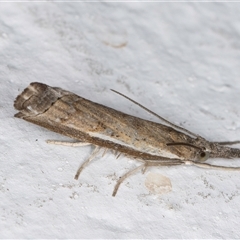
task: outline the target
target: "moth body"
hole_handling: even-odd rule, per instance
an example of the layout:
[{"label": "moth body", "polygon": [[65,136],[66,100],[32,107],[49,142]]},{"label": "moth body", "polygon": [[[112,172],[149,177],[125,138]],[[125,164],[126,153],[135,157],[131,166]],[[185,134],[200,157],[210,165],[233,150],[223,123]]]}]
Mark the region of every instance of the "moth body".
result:
[{"label": "moth body", "polygon": [[14,106],[19,112],[14,116],[46,128],[50,130],[67,136],[84,143],[89,143],[101,147],[116,150],[120,153],[144,162],[145,166],[166,166],[179,165],[188,163],[197,164],[204,162],[209,158],[240,158],[240,149],[226,147],[216,143],[209,142],[205,139],[195,134],[174,125],[173,127],[135,117],[116,110],[88,100],[68,91],[55,87],[51,87],[45,84],[33,82],[15,99]]},{"label": "moth body", "polygon": [[[165,144],[178,142],[196,144],[196,140],[193,138],[168,126],[135,117],[80,97],[70,92],[57,88],[51,87],[41,83],[31,83],[29,87],[24,90],[22,94],[17,97],[14,105],[16,109],[21,111],[14,116],[36,124],[53,131],[75,139],[80,141],[87,142],[112,149],[117,149],[121,152],[133,157],[146,160],[157,160],[158,158],[183,159],[199,160],[201,149],[197,149],[187,146],[182,145],[174,146],[168,146]],[[207,147],[205,142],[202,147]]]}]

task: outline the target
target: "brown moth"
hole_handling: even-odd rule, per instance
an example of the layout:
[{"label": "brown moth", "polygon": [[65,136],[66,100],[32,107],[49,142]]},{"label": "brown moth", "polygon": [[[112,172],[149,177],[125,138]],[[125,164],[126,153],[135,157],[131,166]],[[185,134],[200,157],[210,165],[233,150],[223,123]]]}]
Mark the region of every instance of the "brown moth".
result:
[{"label": "brown moth", "polygon": [[14,117],[20,118],[77,140],[77,142],[71,143],[70,142],[48,141],[48,143],[60,144],[74,146],[92,145],[96,146],[92,154],[80,167],[75,176],[77,180],[81,172],[85,167],[99,152],[101,148],[113,150],[118,156],[122,154],[142,162],[143,164],[128,172],[119,179],[113,191],[113,196],[115,196],[120,185],[128,176],[140,170],[145,171],[147,167],[152,166],[194,165],[200,167],[207,168],[231,170],[240,170],[240,167],[229,167],[214,165],[205,162],[209,158],[240,158],[240,149],[227,147],[222,145],[227,145],[239,143],[240,141],[219,143],[215,142],[210,142],[200,136],[173,124],[122,94],[112,90],[135,103],[168,124],[169,126],[135,117],[91,101],[81,97],[75,94],[57,87],[51,87],[45,84],[34,82],[29,85],[16,99],[13,106],[19,111]]}]

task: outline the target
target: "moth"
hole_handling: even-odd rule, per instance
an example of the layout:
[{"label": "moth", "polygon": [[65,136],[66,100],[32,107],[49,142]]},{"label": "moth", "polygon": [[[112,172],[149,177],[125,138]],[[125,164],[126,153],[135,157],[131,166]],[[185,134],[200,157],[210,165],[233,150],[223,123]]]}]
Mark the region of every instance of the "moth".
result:
[{"label": "moth", "polygon": [[86,99],[75,94],[57,87],[51,87],[43,83],[33,82],[17,97],[14,103],[14,107],[19,111],[14,117],[20,118],[76,140],[75,142],[64,142],[49,140],[46,142],[50,143],[74,146],[94,145],[95,147],[91,155],[79,168],[75,176],[77,180],[81,172],[98,153],[102,149],[111,150],[120,156],[122,154],[140,161],[142,164],[123,175],[116,184],[112,195],[115,196],[121,183],[129,176],[140,170],[144,173],[149,166],[162,166],[193,165],[198,167],[228,170],[240,170],[240,167],[231,167],[215,165],[205,162],[210,158],[223,158],[227,159],[240,158],[240,149],[224,146],[227,145],[240,143],[240,141],[228,142],[210,142],[198,135],[170,122],[138,103],[126,96],[114,90],[111,90],[126,98],[162,120],[166,125],[146,120],[133,116],[124,113]]}]

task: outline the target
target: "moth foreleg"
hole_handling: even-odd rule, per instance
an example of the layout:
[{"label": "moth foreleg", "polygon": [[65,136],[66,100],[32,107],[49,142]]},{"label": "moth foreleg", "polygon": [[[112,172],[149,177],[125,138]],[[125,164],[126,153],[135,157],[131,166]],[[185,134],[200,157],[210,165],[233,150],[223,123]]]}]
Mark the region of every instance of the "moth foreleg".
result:
[{"label": "moth foreleg", "polygon": [[79,176],[82,171],[91,161],[92,160],[93,160],[95,156],[99,153],[100,147],[98,146],[96,146],[92,153],[89,157],[78,169],[76,173],[74,178],[77,180]]},{"label": "moth foreleg", "polygon": [[81,142],[68,142],[64,141],[52,140],[47,140],[45,141],[49,144],[59,145],[68,146],[75,147],[86,146],[91,145],[91,143]]},{"label": "moth foreleg", "polygon": [[114,190],[112,194],[113,198],[117,193],[118,189],[120,185],[124,180],[138,171],[143,168],[144,168],[145,164],[143,164],[139,166],[127,172],[127,173],[120,177],[117,183],[114,188]]},{"label": "moth foreleg", "polygon": [[191,165],[203,168],[212,169],[220,170],[233,171],[240,171],[240,167],[230,167],[224,166],[214,165],[206,163],[200,163],[188,160],[184,161],[186,165]]},{"label": "moth foreleg", "polygon": [[240,144],[240,141],[227,141],[225,142],[213,142],[220,145],[229,145]]}]

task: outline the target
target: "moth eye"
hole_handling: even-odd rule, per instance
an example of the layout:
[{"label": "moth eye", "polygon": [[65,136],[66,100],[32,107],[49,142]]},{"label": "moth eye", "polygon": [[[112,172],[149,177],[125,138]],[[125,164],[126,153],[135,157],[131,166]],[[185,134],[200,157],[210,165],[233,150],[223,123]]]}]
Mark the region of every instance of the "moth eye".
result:
[{"label": "moth eye", "polygon": [[202,161],[206,161],[209,157],[209,152],[205,151],[201,151],[203,152],[200,152],[199,158],[201,158],[198,160]]}]

